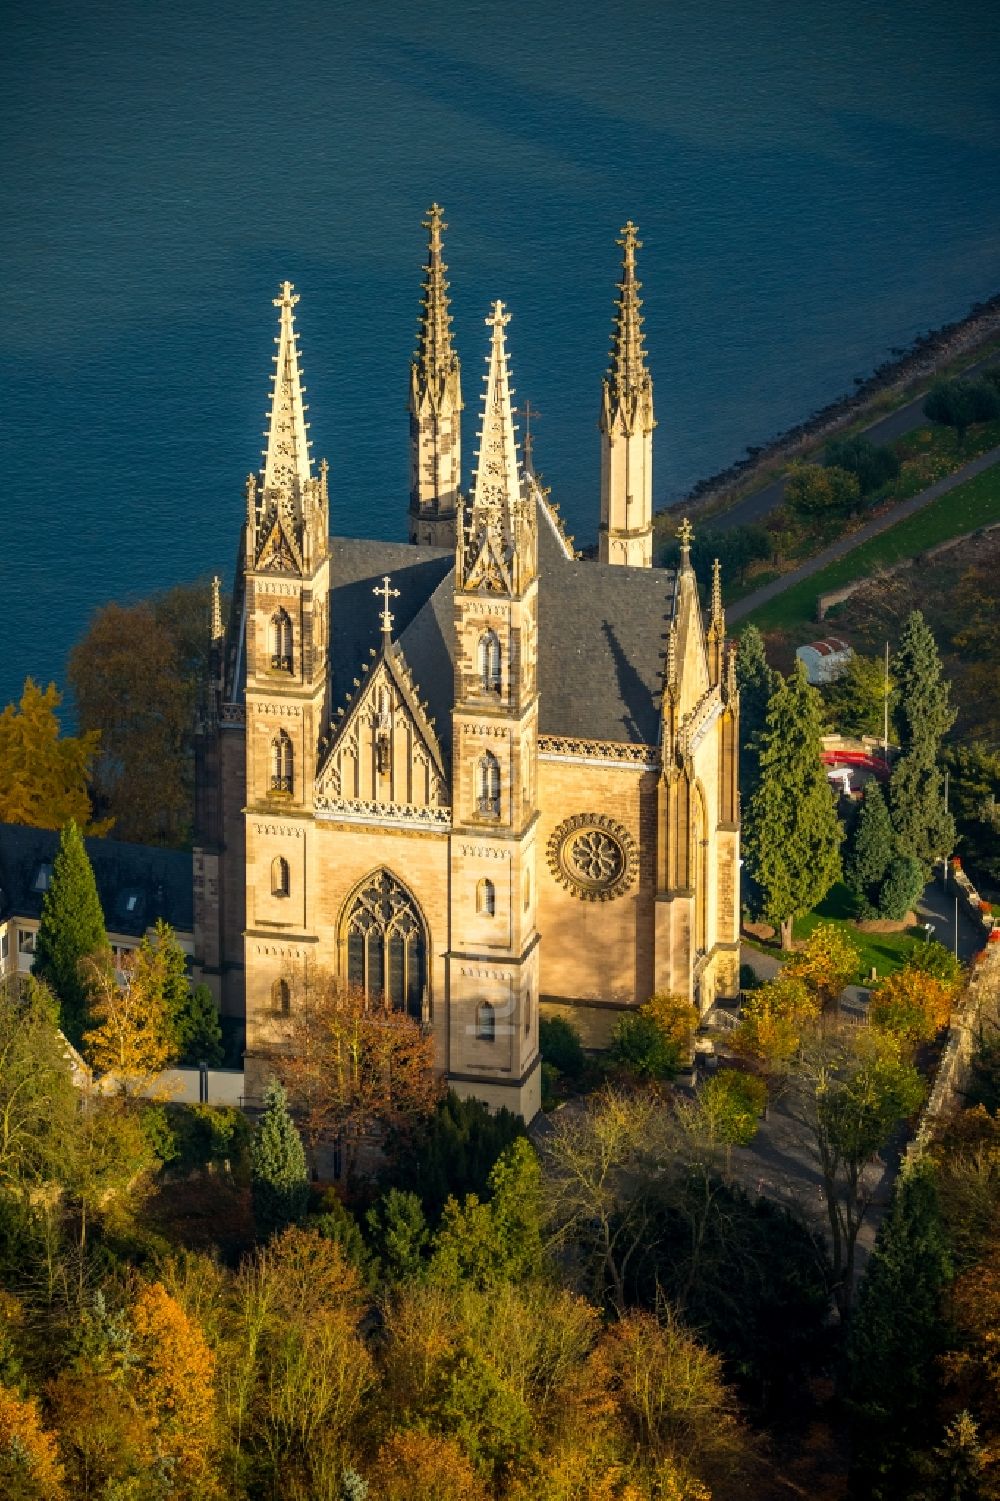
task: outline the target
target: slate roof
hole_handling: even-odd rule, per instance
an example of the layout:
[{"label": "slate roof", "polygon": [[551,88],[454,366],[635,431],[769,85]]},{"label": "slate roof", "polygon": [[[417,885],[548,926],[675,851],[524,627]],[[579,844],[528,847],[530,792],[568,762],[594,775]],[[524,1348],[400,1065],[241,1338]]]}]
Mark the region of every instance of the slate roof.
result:
[{"label": "slate roof", "polygon": [[[567,558],[541,508],[539,516],[539,656],[540,732],[547,735],[622,743],[657,744],[667,630],[674,608],[675,574],[671,570],[615,567]],[[379,605],[371,592],[387,572],[401,596],[393,601],[394,633],[447,756],[450,748],[454,645],[453,552],[405,544],[337,538],[332,541],[333,578],[331,608],[332,704],[342,707],[372,649],[379,650]]]},{"label": "slate roof", "polygon": [[[193,933],[193,866],[191,853],[100,838],[86,838],[85,845],[94,871],[108,932],[139,937],[161,916],[179,933]],[[13,916],[40,918],[44,891],[38,880],[40,868],[53,863],[60,839],[57,831],[0,823],[0,920]]]}]

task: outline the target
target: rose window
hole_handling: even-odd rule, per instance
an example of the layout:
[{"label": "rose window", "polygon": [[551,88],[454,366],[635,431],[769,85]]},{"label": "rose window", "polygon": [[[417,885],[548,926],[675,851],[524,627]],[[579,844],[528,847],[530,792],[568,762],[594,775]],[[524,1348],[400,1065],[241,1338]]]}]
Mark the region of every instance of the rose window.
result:
[{"label": "rose window", "polygon": [[636,844],[626,828],[604,815],[582,814],[567,820],[555,830],[548,841],[547,855],[550,872],[560,884],[584,900],[609,900],[623,894],[634,883],[638,868]]}]

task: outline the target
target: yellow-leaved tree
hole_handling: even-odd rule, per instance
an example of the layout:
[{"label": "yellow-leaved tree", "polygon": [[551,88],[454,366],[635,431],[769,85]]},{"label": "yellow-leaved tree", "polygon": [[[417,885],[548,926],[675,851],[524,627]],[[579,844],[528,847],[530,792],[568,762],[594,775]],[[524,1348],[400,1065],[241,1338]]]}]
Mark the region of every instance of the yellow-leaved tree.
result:
[{"label": "yellow-leaved tree", "polygon": [[25,682],[19,705],[9,704],[0,714],[0,821],[56,830],[74,820],[84,833],[102,834],[108,832],[113,820],[93,824],[89,784],[92,768],[100,748],[101,732],[94,730],[77,737],[62,737],[56,711],[62,700],[53,682],[44,691],[29,677]]},{"label": "yellow-leaved tree", "polygon": [[0,1385],[0,1494],[21,1501],[63,1501],[67,1494],[64,1481],[64,1472],[53,1436],[42,1426],[37,1400],[23,1397],[7,1386]]},{"label": "yellow-leaved tree", "polygon": [[146,1089],[169,1062],[174,1051],[162,982],[162,965],[156,952],[147,946],[115,957],[108,950],[82,961],[90,998],[89,1015],[94,1025],[84,1035],[84,1049],[89,1062],[99,1073],[113,1075],[122,1093],[133,1097]]},{"label": "yellow-leaved tree", "polygon": [[201,1499],[216,1493],[213,1483],[213,1460],[217,1442],[214,1376],[216,1362],[201,1330],[159,1282],[143,1285],[133,1305],[131,1316],[135,1365],[132,1378],[133,1398],[151,1433],[157,1458],[171,1469],[173,1495]]}]

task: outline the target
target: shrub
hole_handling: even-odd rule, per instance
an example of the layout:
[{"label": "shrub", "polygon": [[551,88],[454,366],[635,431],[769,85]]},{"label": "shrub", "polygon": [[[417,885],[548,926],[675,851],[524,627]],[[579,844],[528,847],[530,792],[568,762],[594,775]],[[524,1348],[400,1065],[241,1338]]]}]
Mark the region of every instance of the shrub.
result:
[{"label": "shrub", "polygon": [[640,1010],[624,1014],[615,1026],[611,1042],[610,1055],[614,1064],[639,1078],[650,1079],[669,1079],[677,1074],[680,1062],[680,1047],[644,1006]]},{"label": "shrub", "polygon": [[722,1069],[702,1087],[699,1098],[705,1118],[710,1124],[715,1139],[735,1145],[746,1146],[752,1141],[759,1128],[760,1118],[767,1103],[768,1093],[766,1084],[757,1076],[735,1069]]},{"label": "shrub", "polygon": [[561,1072],[552,1064],[543,1061],[541,1067],[541,1102],[543,1110],[553,1108],[557,1097],[556,1093]]},{"label": "shrub", "polygon": [[861,495],[866,495],[890,483],[898,476],[900,469],[899,459],[890,448],[876,445],[861,435],[832,440],[825,449],[824,466],[842,469],[853,474],[858,478]]},{"label": "shrub", "polygon": [[569,1078],[576,1079],[582,1074],[586,1062],[579,1032],[567,1019],[558,1016],[541,1018],[539,1022],[539,1043],[543,1064],[551,1066]]},{"label": "shrub", "polygon": [[763,982],[752,965],[748,963],[741,963],[739,970],[739,986],[741,991],[746,992],[754,991],[760,988]]},{"label": "shrub", "polygon": [[872,1025],[891,1033],[912,1044],[931,1040],[949,1021],[957,987],[955,983],[937,978],[908,964],[900,971],[887,977],[872,990],[869,1014]]},{"label": "shrub", "polygon": [[786,503],[796,515],[811,517],[846,513],[853,509],[860,496],[861,488],[857,475],[839,467],[813,464],[794,464],[791,469],[786,482],[785,493]]}]

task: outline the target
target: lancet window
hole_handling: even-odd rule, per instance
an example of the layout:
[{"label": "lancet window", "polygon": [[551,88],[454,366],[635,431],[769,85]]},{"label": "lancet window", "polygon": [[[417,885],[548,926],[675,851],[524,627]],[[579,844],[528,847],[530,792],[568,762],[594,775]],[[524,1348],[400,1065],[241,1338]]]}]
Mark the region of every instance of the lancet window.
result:
[{"label": "lancet window", "polygon": [[272,895],[278,897],[288,897],[290,893],[290,870],[289,863],[283,856],[278,856],[272,861],[271,872],[271,887]]},{"label": "lancet window", "polygon": [[371,877],[354,896],[344,917],[343,932],[346,948],[348,982],[363,989],[368,996],[417,1019],[421,1019],[426,981],[426,937],[423,922],[412,898],[402,885],[383,869]]},{"label": "lancet window", "polygon": [[282,730],[271,742],[272,765],[271,770],[271,789],[275,791],[292,792],[294,783],[294,752],[292,742],[286,731]]},{"label": "lancet window", "polygon": [[501,650],[499,638],[494,630],[487,630],[479,639],[479,669],[483,691],[499,695],[501,689]]},{"label": "lancet window", "polygon": [[291,619],[284,609],[279,609],[271,618],[271,665],[273,669],[291,672],[293,667],[293,636]]},{"label": "lancet window", "polygon": [[477,913],[491,917],[495,916],[496,906],[496,892],[494,882],[488,878],[483,878],[477,883]]},{"label": "lancet window", "polygon": [[496,1016],[494,1006],[488,1002],[482,1002],[477,1009],[476,1028],[476,1034],[477,1040],[491,1042],[495,1041],[496,1031]]},{"label": "lancet window", "polygon": [[483,816],[497,818],[500,814],[500,799],[501,787],[499,762],[492,752],[486,752],[478,763],[478,811]]},{"label": "lancet window", "polygon": [[280,978],[273,982],[271,989],[272,1008],[278,1013],[286,1015],[290,1012],[290,990],[287,980]]}]

